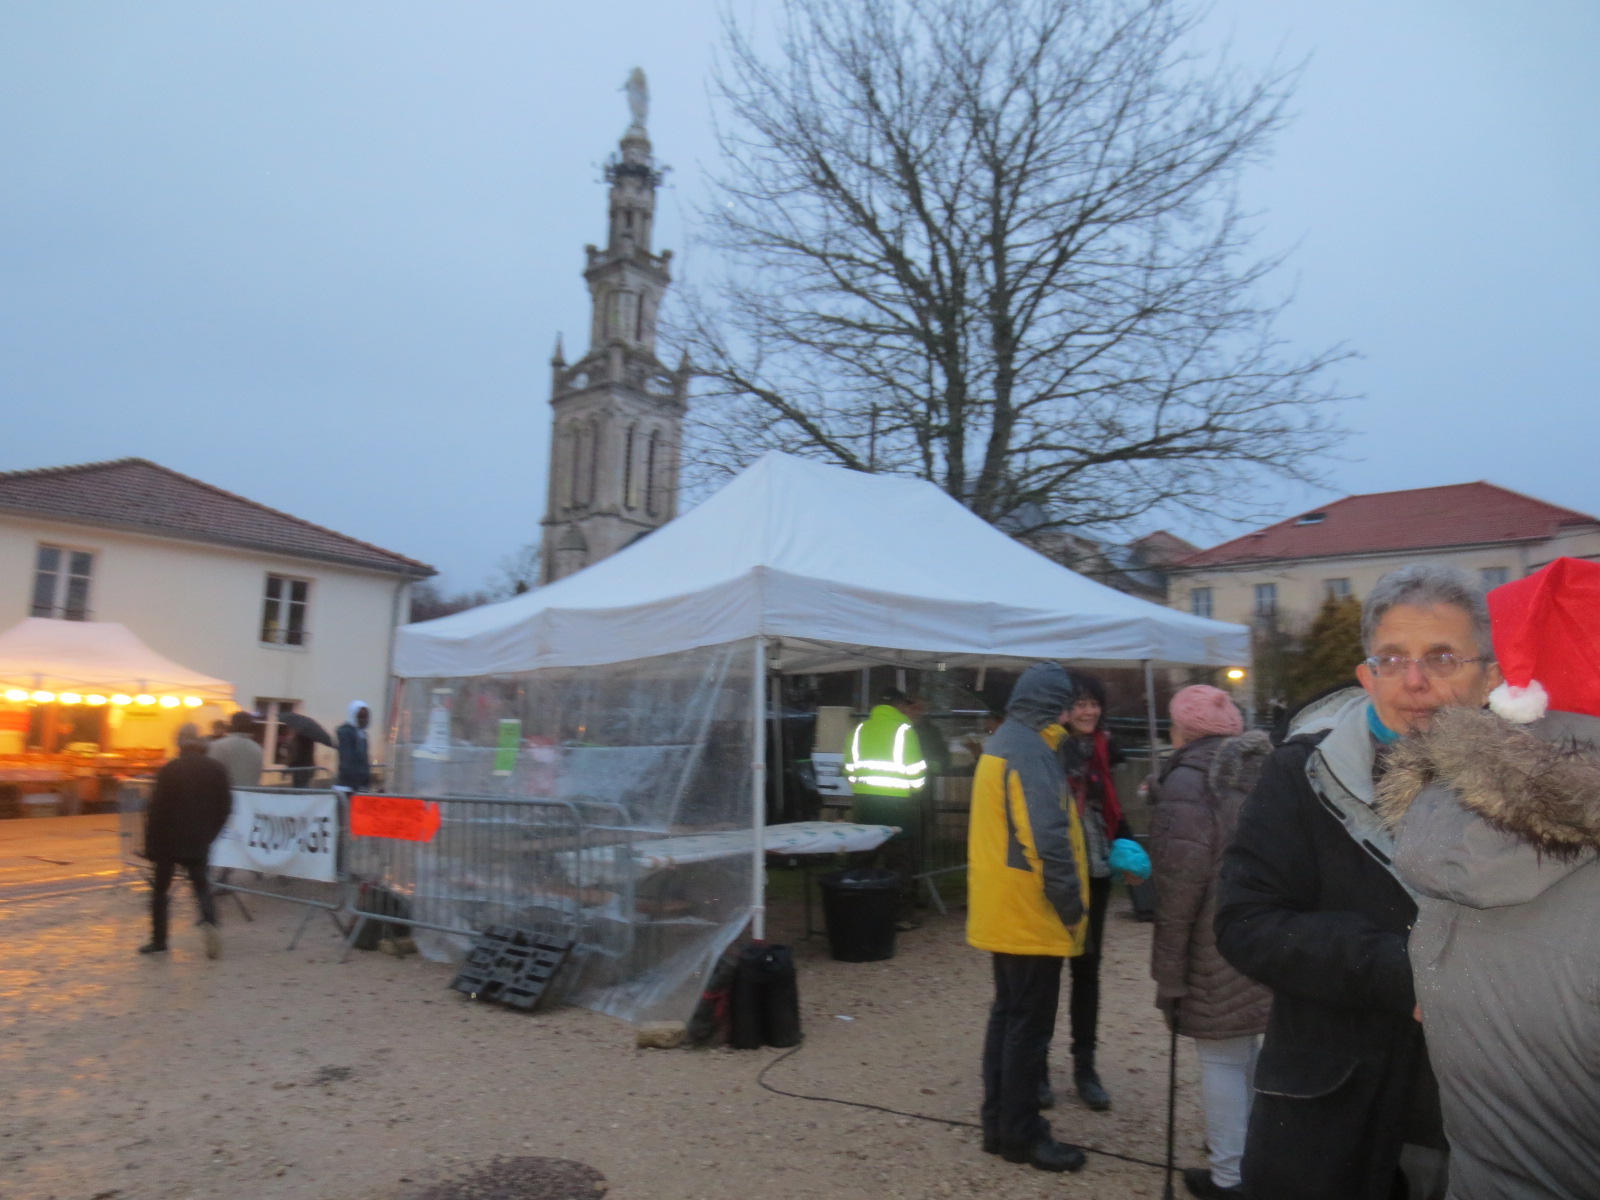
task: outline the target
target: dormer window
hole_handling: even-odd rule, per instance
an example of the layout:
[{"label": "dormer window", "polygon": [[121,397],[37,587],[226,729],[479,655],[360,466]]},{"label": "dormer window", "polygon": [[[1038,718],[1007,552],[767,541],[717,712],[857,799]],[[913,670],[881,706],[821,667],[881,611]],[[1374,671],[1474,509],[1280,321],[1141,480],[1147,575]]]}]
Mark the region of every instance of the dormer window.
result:
[{"label": "dormer window", "polygon": [[1320,511],[1315,511],[1303,515],[1298,518],[1295,523],[1298,526],[1314,525],[1322,523],[1326,520],[1327,516],[1326,512]]}]

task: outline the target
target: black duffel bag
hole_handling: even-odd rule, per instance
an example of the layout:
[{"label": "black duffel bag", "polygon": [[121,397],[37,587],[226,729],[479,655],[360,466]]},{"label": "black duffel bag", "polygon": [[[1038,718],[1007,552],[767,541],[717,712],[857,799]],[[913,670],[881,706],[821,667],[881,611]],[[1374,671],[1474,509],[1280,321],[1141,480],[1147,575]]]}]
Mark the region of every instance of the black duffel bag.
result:
[{"label": "black duffel bag", "polygon": [[729,1043],[734,1049],[754,1049],[764,1045],[782,1048],[798,1045],[802,1040],[796,972],[792,950],[786,946],[755,943],[745,947],[739,952],[731,996],[731,1027]]}]

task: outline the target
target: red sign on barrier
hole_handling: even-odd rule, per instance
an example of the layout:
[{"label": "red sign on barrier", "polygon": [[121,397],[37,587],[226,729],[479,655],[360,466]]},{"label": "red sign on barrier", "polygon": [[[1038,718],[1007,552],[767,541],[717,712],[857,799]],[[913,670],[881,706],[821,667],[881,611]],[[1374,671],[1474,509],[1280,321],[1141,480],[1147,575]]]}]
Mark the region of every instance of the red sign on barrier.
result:
[{"label": "red sign on barrier", "polygon": [[353,836],[374,837],[427,843],[433,839],[441,824],[440,805],[415,797],[356,794],[350,798],[350,829]]}]

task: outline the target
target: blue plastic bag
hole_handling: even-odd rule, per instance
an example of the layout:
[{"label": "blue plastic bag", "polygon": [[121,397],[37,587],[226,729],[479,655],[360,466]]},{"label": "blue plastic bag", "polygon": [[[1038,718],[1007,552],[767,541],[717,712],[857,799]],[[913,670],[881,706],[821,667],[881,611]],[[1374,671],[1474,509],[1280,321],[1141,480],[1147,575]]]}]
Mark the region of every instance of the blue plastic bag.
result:
[{"label": "blue plastic bag", "polygon": [[1150,859],[1144,848],[1135,841],[1125,838],[1118,838],[1112,842],[1109,858],[1109,866],[1113,872],[1126,873],[1134,877],[1134,881],[1141,883],[1149,878],[1152,870]]}]

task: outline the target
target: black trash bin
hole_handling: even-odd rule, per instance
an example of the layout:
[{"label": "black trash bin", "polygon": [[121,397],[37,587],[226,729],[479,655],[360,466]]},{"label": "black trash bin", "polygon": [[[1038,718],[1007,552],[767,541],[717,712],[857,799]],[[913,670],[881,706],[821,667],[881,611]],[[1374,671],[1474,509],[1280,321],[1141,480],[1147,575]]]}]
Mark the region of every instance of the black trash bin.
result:
[{"label": "black trash bin", "polygon": [[895,914],[899,877],[895,871],[879,868],[849,868],[819,876],[825,920],[832,956],[836,961],[871,962],[892,958],[895,950]]}]

